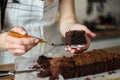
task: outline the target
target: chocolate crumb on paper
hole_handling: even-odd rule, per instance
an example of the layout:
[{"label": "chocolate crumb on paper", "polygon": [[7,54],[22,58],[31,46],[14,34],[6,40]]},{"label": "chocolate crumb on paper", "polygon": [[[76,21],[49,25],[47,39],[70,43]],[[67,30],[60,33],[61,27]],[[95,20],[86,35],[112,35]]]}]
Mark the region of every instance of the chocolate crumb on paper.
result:
[{"label": "chocolate crumb on paper", "polygon": [[113,71],[109,71],[108,73],[109,75],[112,74],[116,73],[114,70]]},{"label": "chocolate crumb on paper", "polygon": [[83,80],[92,80],[88,77]]}]

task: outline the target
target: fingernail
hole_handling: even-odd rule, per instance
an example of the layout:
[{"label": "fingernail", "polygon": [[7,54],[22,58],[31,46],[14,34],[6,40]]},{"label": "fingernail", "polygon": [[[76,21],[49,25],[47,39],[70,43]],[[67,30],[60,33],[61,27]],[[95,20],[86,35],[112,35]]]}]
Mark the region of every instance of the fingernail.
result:
[{"label": "fingernail", "polygon": [[22,31],[21,34],[25,35],[27,33],[24,31]]},{"label": "fingernail", "polygon": [[75,50],[71,50],[71,53],[75,53]]},{"label": "fingernail", "polygon": [[39,41],[39,39],[37,39],[36,38],[35,43],[38,43]]},{"label": "fingernail", "polygon": [[72,48],[68,48],[69,52],[71,49]]},{"label": "fingernail", "polygon": [[64,49],[67,50],[67,48]]},{"label": "fingernail", "polygon": [[81,48],[77,48],[77,50],[81,50]]}]

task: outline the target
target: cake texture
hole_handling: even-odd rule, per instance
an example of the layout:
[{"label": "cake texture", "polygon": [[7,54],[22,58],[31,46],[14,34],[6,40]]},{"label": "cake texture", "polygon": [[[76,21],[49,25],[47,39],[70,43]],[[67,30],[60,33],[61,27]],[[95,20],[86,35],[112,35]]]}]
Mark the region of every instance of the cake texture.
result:
[{"label": "cake texture", "polygon": [[[40,74],[45,77],[49,76],[50,78],[50,80],[57,80],[59,79],[59,75],[62,75],[64,79],[75,78],[88,75],[93,75],[99,73],[105,72],[113,70],[120,69],[120,54],[106,51],[99,49],[101,50],[94,50],[87,52],[86,52],[76,55],[69,57],[64,57],[54,58],[50,58],[44,57],[44,59],[39,59],[42,57],[39,57],[38,63],[41,67],[42,68],[44,69],[44,72],[40,71],[42,72],[38,73],[38,76],[41,77]],[[46,75],[44,74],[45,70],[48,74]],[[42,61],[42,65],[41,63]],[[45,66],[42,66],[43,65]]]},{"label": "cake texture", "polygon": [[82,45],[87,43],[85,33],[85,31],[81,30],[74,30],[66,32],[65,37],[65,44],[68,45]]},{"label": "cake texture", "polygon": [[33,65],[33,69],[43,69],[39,72],[41,73],[37,73],[37,76],[43,78],[48,77],[46,76],[50,76],[50,60],[53,59],[49,57],[49,58],[45,56],[42,55],[41,57],[40,55],[37,61],[38,64],[34,66]]}]

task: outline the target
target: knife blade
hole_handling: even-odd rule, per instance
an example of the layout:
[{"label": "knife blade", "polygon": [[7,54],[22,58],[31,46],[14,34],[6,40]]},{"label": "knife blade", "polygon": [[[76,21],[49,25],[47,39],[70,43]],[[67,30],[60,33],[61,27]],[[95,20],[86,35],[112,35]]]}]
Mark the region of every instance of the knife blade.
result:
[{"label": "knife blade", "polygon": [[33,70],[27,70],[15,71],[0,71],[0,77],[12,75],[24,73],[28,73],[40,71],[43,69],[35,69]]}]

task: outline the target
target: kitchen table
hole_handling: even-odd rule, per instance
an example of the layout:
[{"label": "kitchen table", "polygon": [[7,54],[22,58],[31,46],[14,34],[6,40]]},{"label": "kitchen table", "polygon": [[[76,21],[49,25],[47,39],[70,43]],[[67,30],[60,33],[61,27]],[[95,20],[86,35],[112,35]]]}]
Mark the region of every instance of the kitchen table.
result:
[{"label": "kitchen table", "polygon": [[[10,70],[14,70],[14,63],[10,63],[12,64],[8,64],[0,65],[0,71]],[[0,80],[14,80],[14,75],[10,75],[12,76],[8,76],[0,77]]]}]

